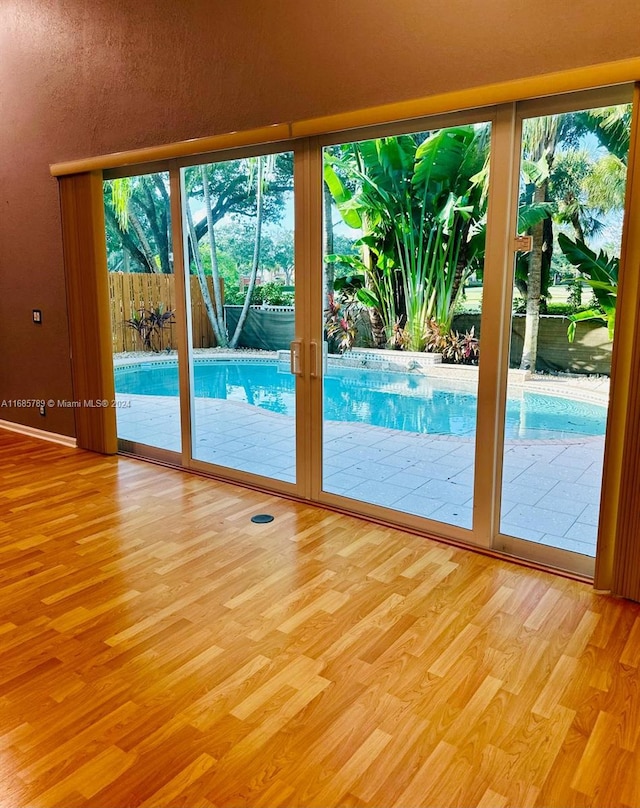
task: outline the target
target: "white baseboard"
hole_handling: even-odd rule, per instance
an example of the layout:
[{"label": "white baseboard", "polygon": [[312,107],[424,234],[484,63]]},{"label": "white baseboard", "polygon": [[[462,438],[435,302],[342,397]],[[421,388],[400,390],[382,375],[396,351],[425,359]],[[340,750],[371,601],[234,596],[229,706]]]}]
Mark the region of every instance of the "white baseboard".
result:
[{"label": "white baseboard", "polygon": [[39,439],[45,440],[63,445],[70,448],[77,448],[77,442],[75,438],[20,424],[0,419],[0,428],[3,429]]}]

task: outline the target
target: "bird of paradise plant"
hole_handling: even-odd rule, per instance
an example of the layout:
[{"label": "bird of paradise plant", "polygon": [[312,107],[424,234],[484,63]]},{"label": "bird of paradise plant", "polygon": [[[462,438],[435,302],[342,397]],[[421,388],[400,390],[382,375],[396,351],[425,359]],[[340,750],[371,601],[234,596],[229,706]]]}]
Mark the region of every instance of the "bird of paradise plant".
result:
[{"label": "bird of paradise plant", "polygon": [[473,238],[484,216],[486,201],[483,192],[487,150],[480,131],[471,125],[440,130],[423,139],[413,135],[384,138],[345,145],[340,153],[325,153],[324,177],[344,222],[352,228],[360,228],[363,234],[359,241],[363,256],[327,256],[326,260],[342,263],[362,273],[367,283],[358,293],[359,300],[379,312],[389,344],[400,328],[403,333],[402,344],[410,350],[423,351],[427,345],[427,323],[434,319],[444,331],[450,329],[455,307],[476,257]]}]

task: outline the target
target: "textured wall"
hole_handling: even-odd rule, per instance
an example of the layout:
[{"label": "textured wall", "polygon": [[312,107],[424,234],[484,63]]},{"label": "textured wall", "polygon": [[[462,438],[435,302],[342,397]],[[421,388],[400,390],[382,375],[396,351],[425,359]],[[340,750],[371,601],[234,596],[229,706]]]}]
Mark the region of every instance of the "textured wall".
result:
[{"label": "textured wall", "polygon": [[[438,4],[424,0],[129,0],[0,0],[0,394],[0,398],[72,398],[57,188],[47,168],[53,162],[342,111],[513,78],[640,55],[640,4],[635,0],[614,0],[604,9],[601,0],[540,0],[526,3],[521,0],[452,0]],[[32,411],[2,409],[1,417],[72,435],[72,412],[55,409],[44,420]],[[43,309],[43,325],[37,328],[30,321],[32,307]]]},{"label": "textured wall", "polygon": [[[536,369],[539,371],[610,375],[613,343],[609,340],[607,328],[594,322],[586,322],[578,324],[574,342],[569,342],[567,336],[569,321],[566,317],[546,315],[541,317],[539,325],[538,346]],[[521,361],[525,330],[525,315],[516,314],[512,321],[510,348],[510,367],[519,367]],[[454,317],[453,328],[461,333],[468,331],[473,327],[478,338],[481,332],[480,315],[470,314],[463,314]]]}]

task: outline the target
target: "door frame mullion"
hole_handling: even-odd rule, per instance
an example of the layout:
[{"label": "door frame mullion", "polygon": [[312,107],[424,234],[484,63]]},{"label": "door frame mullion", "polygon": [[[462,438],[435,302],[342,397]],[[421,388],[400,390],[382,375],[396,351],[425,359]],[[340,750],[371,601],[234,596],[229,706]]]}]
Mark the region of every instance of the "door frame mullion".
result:
[{"label": "door frame mullion", "polygon": [[190,289],[187,283],[185,270],[189,258],[185,255],[188,250],[188,242],[184,239],[182,206],[183,192],[181,171],[176,162],[172,161],[169,169],[170,181],[171,228],[174,275],[176,320],[178,335],[178,362],[181,438],[181,449],[182,465],[189,468],[192,458],[191,419],[193,404],[191,392],[191,367],[189,346],[191,345],[191,320]]},{"label": "door frame mullion", "polygon": [[312,339],[317,342],[317,333],[322,334],[321,313],[322,306],[318,306],[318,275],[321,280],[321,241],[319,241],[321,208],[317,198],[323,187],[317,178],[321,175],[321,150],[315,139],[302,139],[293,143],[294,159],[294,197],[295,223],[294,227],[295,275],[295,337],[302,342],[302,374],[296,378],[296,481],[298,496],[308,500],[315,499],[318,491],[319,448],[321,443],[318,427],[321,404],[318,394],[317,378],[311,379],[312,363],[316,359],[311,350]]},{"label": "door frame mullion", "polygon": [[482,293],[481,350],[478,385],[474,489],[473,526],[474,537],[480,546],[491,547],[499,526],[502,472],[502,461],[510,339],[514,256],[513,241],[517,228],[520,126],[516,118],[515,104],[506,104],[496,108],[492,124],[487,232]]}]

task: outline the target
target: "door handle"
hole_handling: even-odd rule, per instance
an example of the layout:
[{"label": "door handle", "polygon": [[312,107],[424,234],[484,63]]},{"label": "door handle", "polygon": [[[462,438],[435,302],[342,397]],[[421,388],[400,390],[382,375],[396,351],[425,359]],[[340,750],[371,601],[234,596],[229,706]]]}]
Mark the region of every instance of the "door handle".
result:
[{"label": "door handle", "polygon": [[290,371],[292,375],[298,376],[302,376],[302,365],[301,361],[302,345],[302,340],[295,340],[290,343]]},{"label": "door handle", "polygon": [[317,378],[320,376],[319,367],[319,346],[317,341],[313,340],[310,342],[311,356],[311,372],[310,374],[312,378]]}]

